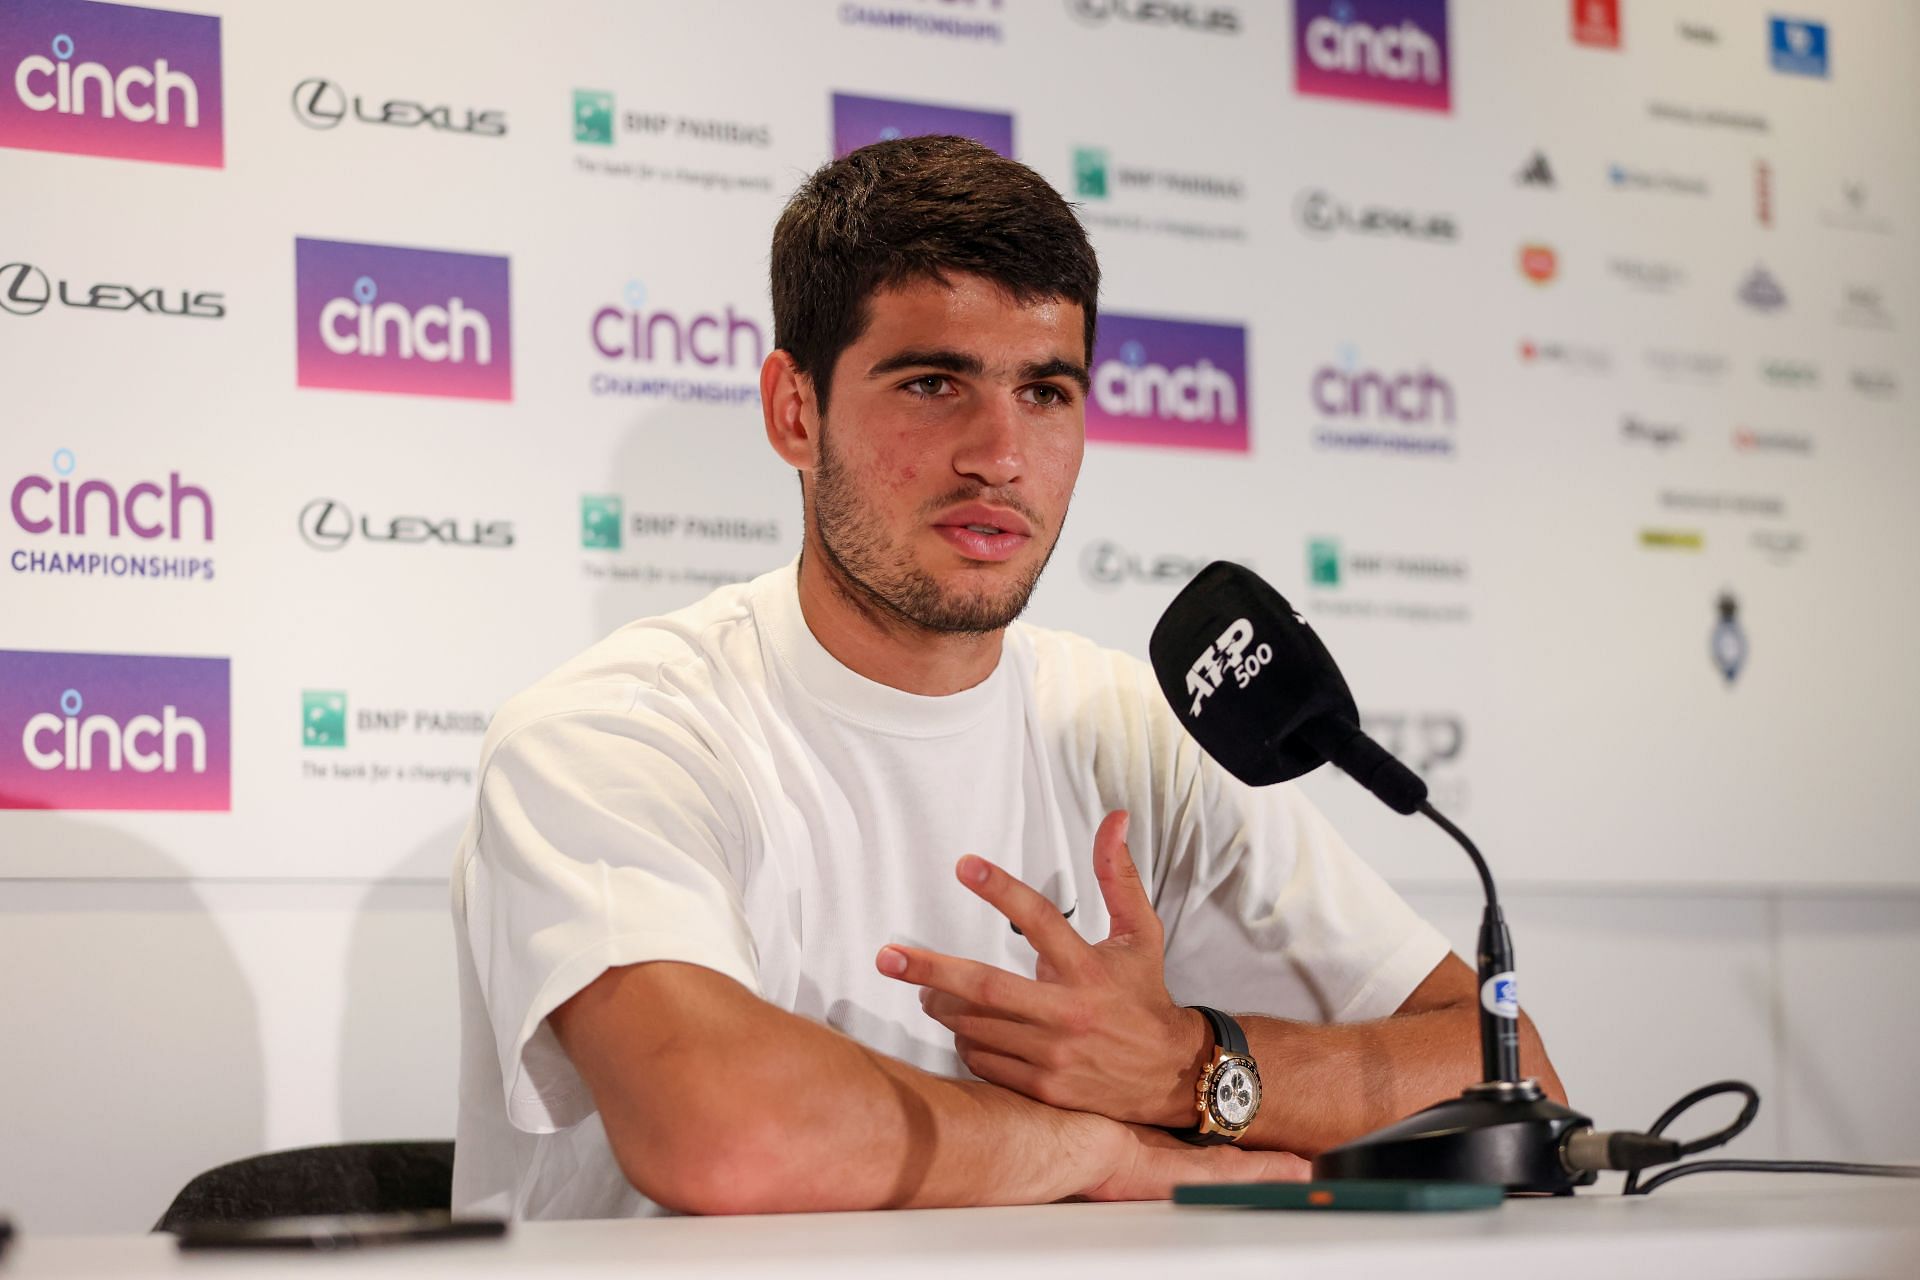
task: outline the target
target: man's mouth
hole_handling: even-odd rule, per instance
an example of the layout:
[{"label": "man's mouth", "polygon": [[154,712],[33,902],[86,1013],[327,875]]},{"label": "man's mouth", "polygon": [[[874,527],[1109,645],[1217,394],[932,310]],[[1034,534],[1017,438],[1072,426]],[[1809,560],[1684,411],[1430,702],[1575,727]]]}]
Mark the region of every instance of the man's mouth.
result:
[{"label": "man's mouth", "polygon": [[1031,525],[1016,512],[983,504],[970,504],[944,513],[934,523],[935,531],[966,559],[985,562],[995,562],[1009,560],[1030,542],[1032,536]]}]

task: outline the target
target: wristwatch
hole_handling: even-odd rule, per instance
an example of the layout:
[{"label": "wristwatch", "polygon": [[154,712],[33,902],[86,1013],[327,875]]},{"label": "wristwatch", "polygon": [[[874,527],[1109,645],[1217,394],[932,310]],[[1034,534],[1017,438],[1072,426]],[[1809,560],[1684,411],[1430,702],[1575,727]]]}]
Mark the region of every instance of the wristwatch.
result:
[{"label": "wristwatch", "polygon": [[1236,1141],[1249,1129],[1260,1107],[1262,1092],[1258,1067],[1249,1054],[1244,1031],[1235,1019],[1209,1007],[1191,1006],[1208,1020],[1215,1040],[1214,1054],[1196,1082],[1197,1124],[1191,1129],[1173,1130],[1174,1135],[1194,1145],[1217,1145]]}]

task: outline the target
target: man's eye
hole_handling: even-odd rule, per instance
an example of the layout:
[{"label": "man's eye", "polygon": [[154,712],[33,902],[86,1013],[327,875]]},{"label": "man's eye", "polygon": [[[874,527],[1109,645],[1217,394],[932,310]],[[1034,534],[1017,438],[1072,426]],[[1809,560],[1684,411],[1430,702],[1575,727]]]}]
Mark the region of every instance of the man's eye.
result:
[{"label": "man's eye", "polygon": [[949,381],[946,377],[938,375],[925,375],[912,380],[905,385],[907,389],[920,396],[932,397],[940,395],[947,388]]},{"label": "man's eye", "polygon": [[1037,384],[1029,390],[1037,403],[1044,406],[1054,406],[1069,403],[1070,398],[1067,392],[1060,387],[1052,384]]}]

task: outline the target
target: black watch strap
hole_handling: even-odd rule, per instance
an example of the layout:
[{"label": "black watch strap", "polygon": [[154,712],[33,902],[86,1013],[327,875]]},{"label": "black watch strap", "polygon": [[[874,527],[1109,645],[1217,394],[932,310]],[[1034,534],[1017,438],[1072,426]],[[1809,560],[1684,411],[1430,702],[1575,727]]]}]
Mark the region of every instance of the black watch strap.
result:
[{"label": "black watch strap", "polygon": [[1198,1005],[1192,1007],[1206,1018],[1212,1029],[1216,1045],[1228,1052],[1245,1056],[1250,1053],[1243,1029],[1235,1018],[1214,1009]]},{"label": "black watch strap", "polygon": [[[1248,1055],[1248,1047],[1244,1032],[1237,1020],[1215,1009],[1198,1005],[1190,1007],[1202,1014],[1209,1024],[1217,1047],[1231,1053]],[[1211,1146],[1231,1143],[1234,1138],[1225,1134],[1200,1132],[1197,1123],[1194,1127],[1169,1131],[1175,1136],[1193,1145]]]}]

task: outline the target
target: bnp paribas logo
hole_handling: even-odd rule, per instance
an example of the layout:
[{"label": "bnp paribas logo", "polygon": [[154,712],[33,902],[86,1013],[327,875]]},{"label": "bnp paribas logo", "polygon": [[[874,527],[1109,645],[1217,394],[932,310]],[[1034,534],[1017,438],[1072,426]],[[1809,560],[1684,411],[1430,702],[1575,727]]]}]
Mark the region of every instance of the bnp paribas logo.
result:
[{"label": "bnp paribas logo", "polygon": [[302,695],[303,746],[309,748],[343,748],[346,744],[347,695],[343,692],[331,690],[305,690]]},{"label": "bnp paribas logo", "polygon": [[582,549],[619,550],[622,546],[623,502],[618,495],[581,495],[580,506],[581,543]]},{"label": "bnp paribas logo", "polygon": [[613,141],[614,101],[612,92],[577,89],[573,91],[573,137],[578,144],[611,145]]},{"label": "bnp paribas logo", "polygon": [[1337,539],[1310,539],[1308,546],[1309,579],[1315,586],[1337,587],[1341,581],[1341,566],[1340,545]]},{"label": "bnp paribas logo", "polygon": [[1104,148],[1076,148],[1073,153],[1075,195],[1081,198],[1105,199],[1108,195],[1108,154]]}]

